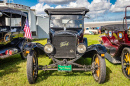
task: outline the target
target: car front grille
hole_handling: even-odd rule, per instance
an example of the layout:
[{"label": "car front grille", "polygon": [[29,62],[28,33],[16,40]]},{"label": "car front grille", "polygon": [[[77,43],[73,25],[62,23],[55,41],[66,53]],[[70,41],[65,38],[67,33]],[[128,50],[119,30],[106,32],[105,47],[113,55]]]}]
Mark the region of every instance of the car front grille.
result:
[{"label": "car front grille", "polygon": [[54,51],[55,55],[54,57],[57,58],[75,58],[76,52],[76,38],[77,37],[73,36],[68,35],[70,36],[65,35],[63,36],[54,36],[52,39],[52,43],[55,49],[55,53]]}]

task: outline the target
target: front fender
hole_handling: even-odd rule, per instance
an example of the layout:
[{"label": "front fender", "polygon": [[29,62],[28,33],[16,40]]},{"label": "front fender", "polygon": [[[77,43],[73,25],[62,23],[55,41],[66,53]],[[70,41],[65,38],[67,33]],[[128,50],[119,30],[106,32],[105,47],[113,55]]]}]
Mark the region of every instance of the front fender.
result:
[{"label": "front fender", "polygon": [[86,51],[84,55],[82,56],[85,57],[93,57],[93,55],[97,53],[97,54],[102,55],[100,54],[105,54],[107,51],[106,47],[103,45],[99,44],[96,44],[88,46]]},{"label": "front fender", "polygon": [[37,54],[37,55],[42,54],[44,54],[44,46],[42,44],[33,42],[30,42],[25,45],[25,50],[31,52],[33,50],[35,50]]},{"label": "front fender", "polygon": [[36,43],[28,42],[27,44],[26,42],[25,49],[26,51],[30,51],[34,49],[36,47]]},{"label": "front fender", "polygon": [[23,46],[27,39],[25,38],[20,38],[16,41],[18,41],[17,47],[22,51]]}]

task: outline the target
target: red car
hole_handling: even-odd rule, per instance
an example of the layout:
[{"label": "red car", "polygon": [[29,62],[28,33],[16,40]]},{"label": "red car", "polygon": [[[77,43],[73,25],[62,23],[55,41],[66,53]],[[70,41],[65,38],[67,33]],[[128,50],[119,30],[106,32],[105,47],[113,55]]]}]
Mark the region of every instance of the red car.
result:
[{"label": "red car", "polygon": [[130,21],[130,16],[127,15],[127,8],[130,7],[130,6],[127,6],[125,9],[125,16],[123,20],[123,24],[107,25],[102,27],[102,30],[105,30],[105,36],[101,36],[102,39],[101,42],[107,49],[107,54],[106,52],[105,56],[110,62],[115,64],[117,63],[121,63],[122,65],[122,71],[125,76],[129,79],[130,79],[130,23],[129,19]]}]

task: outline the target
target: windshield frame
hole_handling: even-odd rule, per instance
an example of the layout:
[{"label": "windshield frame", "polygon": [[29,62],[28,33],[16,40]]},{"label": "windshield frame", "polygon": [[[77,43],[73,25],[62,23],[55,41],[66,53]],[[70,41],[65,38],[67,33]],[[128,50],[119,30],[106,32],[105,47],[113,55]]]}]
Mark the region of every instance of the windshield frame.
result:
[{"label": "windshield frame", "polygon": [[[49,18],[49,29],[54,28],[58,28],[61,29],[59,28],[63,29],[64,27],[52,27],[50,26],[51,22],[52,15],[50,13]],[[80,15],[83,17],[80,19],[74,19],[77,20],[82,20],[82,28],[81,26],[82,30],[84,27],[84,15]],[[80,28],[79,26],[78,28],[72,27],[66,27],[68,29],[69,28],[73,28],[77,29]],[[60,15],[62,14],[57,14],[57,16]],[[63,14],[66,15],[71,15],[69,14]],[[79,15],[79,14],[78,13],[78,15]],[[72,16],[73,16],[73,15],[72,14]],[[73,19],[72,18],[72,20],[73,20]]]},{"label": "windshield frame", "polygon": [[[10,13],[6,13],[2,12],[3,14],[3,16],[1,16],[5,19],[5,23],[4,21],[5,25],[0,26],[1,27],[10,27],[6,30],[9,31],[11,31],[12,27],[14,29],[15,28],[19,28],[19,31],[23,31],[24,25],[25,27],[26,19],[28,19],[24,16],[19,14]],[[12,20],[11,22],[12,18],[20,18],[20,23],[21,21],[20,26],[11,26]],[[6,18],[8,18],[10,22],[9,21],[9,25],[6,25]],[[5,32],[4,30],[3,32]],[[0,32],[1,32],[1,31],[0,30]]]}]

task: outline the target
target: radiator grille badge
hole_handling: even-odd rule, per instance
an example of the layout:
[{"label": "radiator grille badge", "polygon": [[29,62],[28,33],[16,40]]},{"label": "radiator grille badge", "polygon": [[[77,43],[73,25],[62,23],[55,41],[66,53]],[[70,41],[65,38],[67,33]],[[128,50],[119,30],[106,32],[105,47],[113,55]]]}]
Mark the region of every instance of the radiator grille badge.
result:
[{"label": "radiator grille badge", "polygon": [[60,47],[67,46],[69,45],[69,42],[65,41],[66,42],[61,42],[60,45]]}]

